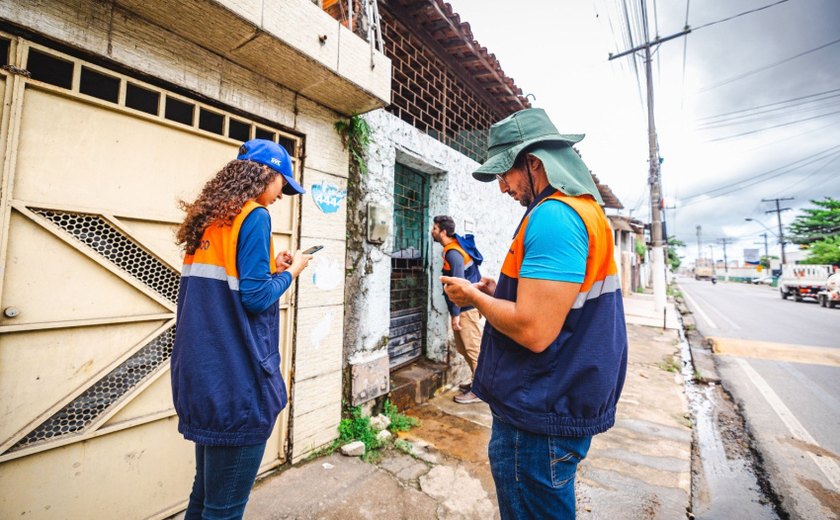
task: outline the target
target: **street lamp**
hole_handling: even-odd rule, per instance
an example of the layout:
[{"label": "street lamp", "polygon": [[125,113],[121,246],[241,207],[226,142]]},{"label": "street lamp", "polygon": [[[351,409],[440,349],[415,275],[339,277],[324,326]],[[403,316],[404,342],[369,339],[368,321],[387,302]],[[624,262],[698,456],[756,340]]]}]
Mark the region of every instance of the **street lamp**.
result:
[{"label": "street lamp", "polygon": [[[778,242],[779,241],[781,253],[781,261],[783,265],[786,263],[785,253],[784,246],[784,241],[780,237],[780,235],[774,232],[768,227],[761,222],[752,218],[745,218],[745,221],[758,223],[767,231],[777,238]],[[769,257],[768,260],[769,263]]]},{"label": "street lamp", "polygon": [[783,240],[778,233],[774,232],[768,227],[761,222],[752,218],[745,218],[745,221],[754,222],[758,223],[774,236],[776,237],[779,242],[780,246],[781,254],[781,263],[784,265],[786,262],[784,244]]}]

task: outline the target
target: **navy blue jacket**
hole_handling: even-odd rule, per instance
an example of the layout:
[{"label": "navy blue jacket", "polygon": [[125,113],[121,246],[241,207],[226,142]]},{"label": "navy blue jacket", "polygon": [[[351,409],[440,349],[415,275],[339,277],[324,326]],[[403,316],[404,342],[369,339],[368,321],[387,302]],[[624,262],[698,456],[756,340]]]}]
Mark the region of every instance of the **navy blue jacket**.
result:
[{"label": "navy blue jacket", "polygon": [[[241,301],[236,263],[236,248],[238,235],[245,217],[260,205],[250,201],[230,226],[209,226],[203,236],[202,245],[195,254],[186,256],[179,290],[175,341],[171,361],[171,376],[174,405],[179,417],[178,429],[187,439],[203,445],[222,446],[243,446],[259,444],[267,440],[273,429],[277,416],[287,403],[286,387],[280,372],[279,333],[279,304],[276,300],[261,312],[249,313]],[[273,250],[269,262],[272,273],[276,270]]]}]

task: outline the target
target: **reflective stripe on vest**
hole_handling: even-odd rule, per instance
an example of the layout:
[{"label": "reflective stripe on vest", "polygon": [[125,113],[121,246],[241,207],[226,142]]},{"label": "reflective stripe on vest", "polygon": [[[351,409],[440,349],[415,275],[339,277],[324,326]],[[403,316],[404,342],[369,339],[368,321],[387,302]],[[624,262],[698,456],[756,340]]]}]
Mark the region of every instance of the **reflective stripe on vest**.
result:
[{"label": "reflective stripe on vest", "polygon": [[[240,212],[234,219],[231,225],[217,224],[212,224],[205,229],[199,245],[194,254],[185,255],[181,276],[213,279],[227,282],[230,290],[239,291],[239,281],[236,258],[238,236],[245,218],[255,209],[265,207],[250,199],[245,204]],[[269,267],[272,274],[276,272],[276,265],[273,244],[273,239],[270,243],[270,252]]]},{"label": "reflective stripe on vest", "polygon": [[[568,205],[579,215],[587,230],[589,246],[585,276],[572,309],[582,308],[586,301],[596,298],[602,294],[615,292],[619,288],[619,284],[613,251],[613,232],[603,211],[596,201],[590,196],[569,197],[557,191],[538,203],[537,207],[549,200],[558,200]],[[518,279],[525,252],[525,234],[530,213],[523,220],[504,260],[501,271],[507,277]]]}]

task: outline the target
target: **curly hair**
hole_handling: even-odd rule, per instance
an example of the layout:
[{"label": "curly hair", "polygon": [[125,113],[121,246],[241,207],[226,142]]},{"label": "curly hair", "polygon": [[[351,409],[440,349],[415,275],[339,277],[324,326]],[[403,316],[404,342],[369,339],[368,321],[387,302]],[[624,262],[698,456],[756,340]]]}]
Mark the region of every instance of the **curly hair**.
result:
[{"label": "curly hair", "polygon": [[211,180],[206,183],[197,199],[191,204],[180,199],[179,206],[187,213],[176,234],[176,244],[181,245],[187,254],[194,254],[199,245],[202,236],[206,228],[213,223],[219,223],[223,225],[231,225],[234,219],[240,212],[247,201],[256,197],[263,193],[268,185],[278,174],[273,170],[256,162],[243,160],[233,160],[221,169]]}]

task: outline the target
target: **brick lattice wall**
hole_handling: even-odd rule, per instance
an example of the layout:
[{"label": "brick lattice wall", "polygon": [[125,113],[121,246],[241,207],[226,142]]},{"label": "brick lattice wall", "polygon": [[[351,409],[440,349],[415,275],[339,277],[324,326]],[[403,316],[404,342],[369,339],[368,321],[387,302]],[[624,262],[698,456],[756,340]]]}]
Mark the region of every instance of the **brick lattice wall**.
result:
[{"label": "brick lattice wall", "polygon": [[486,141],[488,128],[501,118],[474,91],[450,71],[446,63],[439,58],[402,24],[384,11],[382,15],[382,29],[386,55],[392,60],[392,104],[385,109],[420,130],[478,162],[483,162],[486,156]]}]

